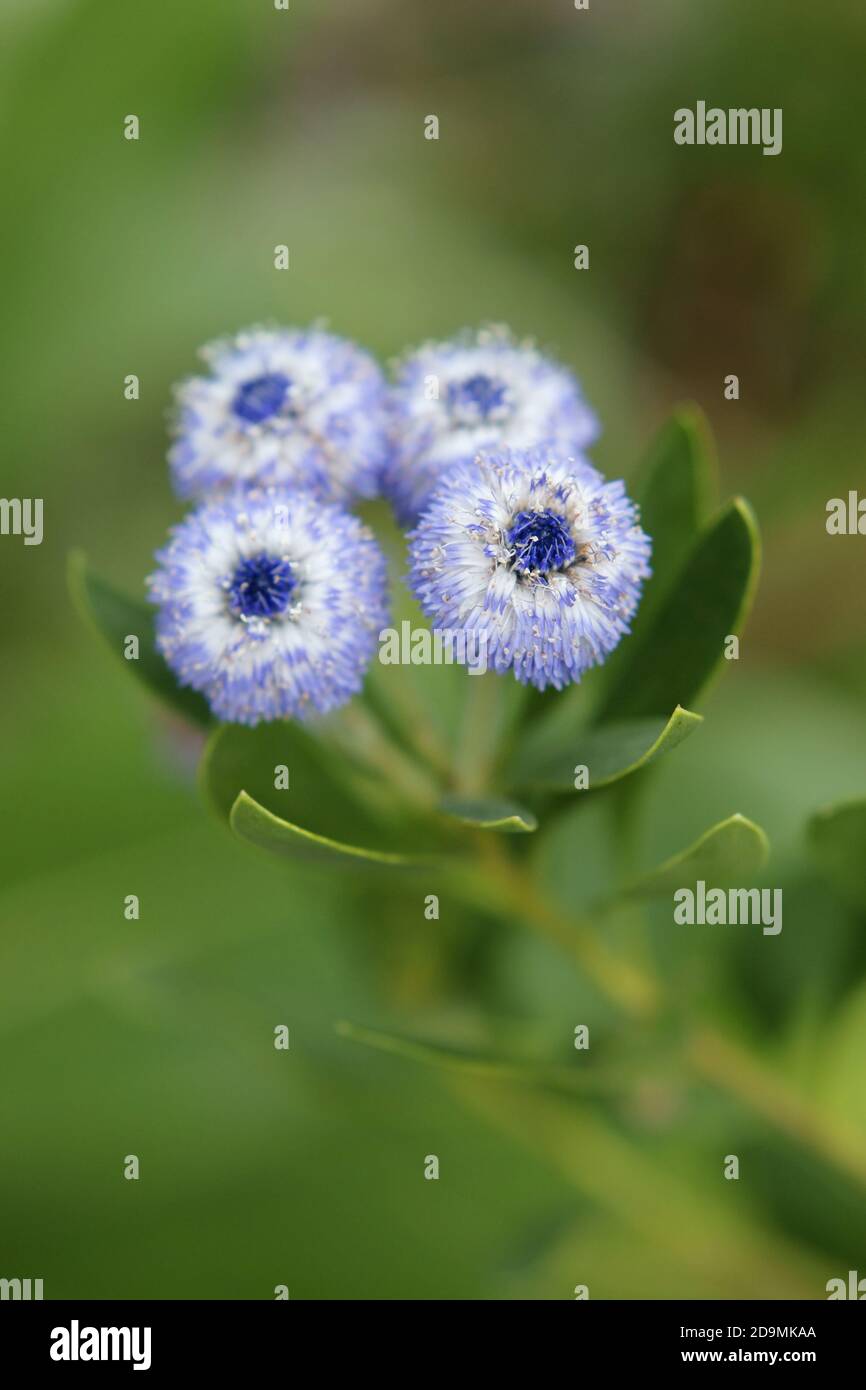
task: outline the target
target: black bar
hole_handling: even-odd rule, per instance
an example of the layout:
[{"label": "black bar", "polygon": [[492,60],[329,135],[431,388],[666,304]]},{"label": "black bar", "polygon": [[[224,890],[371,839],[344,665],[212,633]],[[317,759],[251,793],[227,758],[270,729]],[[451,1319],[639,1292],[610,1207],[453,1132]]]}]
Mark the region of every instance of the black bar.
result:
[{"label": "black bar", "polygon": [[[248,1371],[251,1363],[298,1366],[298,1356],[309,1350],[322,1364],[345,1346],[346,1354],[364,1361],[371,1343],[342,1338],[354,1325],[353,1303],[343,1302],[336,1308],[303,1302],[125,1301],[0,1303],[0,1333],[4,1365],[17,1364],[25,1376],[32,1370],[59,1376],[133,1373],[136,1360],[151,1378],[188,1370],[198,1375]],[[575,1302],[564,1316],[562,1310],[545,1329],[545,1335],[566,1335],[573,1365],[615,1371],[633,1368],[646,1372],[713,1365],[807,1366],[822,1373],[857,1364],[866,1328],[861,1312],[833,1300],[812,1302]],[[408,1311],[412,1305],[402,1304],[401,1325],[416,1315],[422,1325],[423,1371],[428,1374],[440,1355],[447,1374],[454,1371],[455,1347],[441,1336],[453,1316],[459,1326],[468,1311]],[[529,1305],[509,1304],[502,1352],[513,1356],[515,1333],[526,1316],[530,1332],[538,1315]],[[496,1316],[489,1303],[472,1303],[472,1325]],[[375,1333],[375,1305],[364,1304],[365,1331]],[[496,1343],[484,1340],[484,1356],[495,1360]],[[85,1359],[93,1349],[106,1359]],[[391,1318],[381,1333],[390,1339]]]}]

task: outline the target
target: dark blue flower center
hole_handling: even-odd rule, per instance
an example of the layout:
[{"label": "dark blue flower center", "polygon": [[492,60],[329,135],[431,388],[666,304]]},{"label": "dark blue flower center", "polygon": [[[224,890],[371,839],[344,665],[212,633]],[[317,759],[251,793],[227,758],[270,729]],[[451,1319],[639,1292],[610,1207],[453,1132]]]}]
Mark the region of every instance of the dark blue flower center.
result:
[{"label": "dark blue flower center", "polygon": [[564,518],[549,510],[523,511],[517,514],[506,537],[507,544],[514,550],[513,563],[516,569],[524,572],[533,571],[544,574],[552,570],[563,568],[575,558],[576,548]]},{"label": "dark blue flower center", "polygon": [[262,553],[243,560],[238,564],[228,588],[232,609],[243,618],[272,617],[283,612],[287,607],[296,582],[291,566],[285,560]]},{"label": "dark blue flower center", "polygon": [[278,371],[264,374],[241,384],[237,391],[232,404],[232,409],[237,416],[250,423],[260,423],[278,413],[285,402],[290,386],[290,379]]},{"label": "dark blue flower center", "polygon": [[507,387],[503,382],[483,373],[478,373],[462,381],[450,383],[448,389],[448,403],[452,413],[463,419],[487,421],[495,411],[506,405]]}]

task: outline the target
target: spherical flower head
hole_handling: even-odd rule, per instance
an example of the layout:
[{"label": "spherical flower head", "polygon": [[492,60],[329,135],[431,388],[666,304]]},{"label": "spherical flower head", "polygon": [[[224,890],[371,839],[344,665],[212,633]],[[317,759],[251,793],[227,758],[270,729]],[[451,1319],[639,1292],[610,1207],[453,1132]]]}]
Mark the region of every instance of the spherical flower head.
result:
[{"label": "spherical flower head", "polygon": [[411,585],[435,630],[458,637],[457,650],[483,650],[487,667],[500,673],[512,670],[518,681],[543,688],[577,682],[588,668],[603,661],[627,631],[639,601],[642,584],[649,574],[650,541],[639,525],[638,514],[621,481],[609,482],[583,462],[538,449],[482,455],[449,471],[410,537]]},{"label": "spherical flower head", "polygon": [[176,490],[183,498],[205,498],[238,485],[303,485],[322,499],[342,501],[375,495],[388,449],[384,378],[375,360],[354,344],[315,327],[303,331],[254,328],[201,349],[210,375],[187,380],[176,389],[175,442],[168,457]]},{"label": "spherical flower head", "polygon": [[241,489],[198,506],[174,530],[149,581],[151,599],[157,606],[157,646],[181,684],[203,692],[219,720],[244,724],[290,717],[302,718],[334,709],[358,692],[388,616],[386,562],[367,527],[341,507],[286,488]]},{"label": "spherical flower head", "polygon": [[598,421],[583,399],[577,380],[564,368],[539,353],[531,344],[517,341],[504,327],[489,327],[473,332],[467,331],[450,341],[426,344],[402,360],[388,402],[393,450],[384,474],[384,486],[402,523],[415,522],[445,472],[459,462],[471,462],[479,451],[503,448],[527,448],[542,445],[570,455],[578,454],[598,436]]}]

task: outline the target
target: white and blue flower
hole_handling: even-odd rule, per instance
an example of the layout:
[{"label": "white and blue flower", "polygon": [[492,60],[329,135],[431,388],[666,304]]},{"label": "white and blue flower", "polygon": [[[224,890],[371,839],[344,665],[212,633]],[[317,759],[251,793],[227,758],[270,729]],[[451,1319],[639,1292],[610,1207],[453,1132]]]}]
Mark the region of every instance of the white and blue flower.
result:
[{"label": "white and blue flower", "polygon": [[579,679],[588,668],[603,661],[629,629],[649,568],[651,544],[621,481],[608,482],[586,463],[540,449],[481,455],[470,464],[459,464],[447,474],[410,537],[411,585],[434,629],[466,634],[466,643],[484,641],[489,668],[501,673],[512,670],[519,682],[558,689]]},{"label": "white and blue flower", "polygon": [[181,684],[203,692],[219,720],[244,724],[324,713],[341,705],[359,690],[388,614],[386,563],[369,529],[342,508],[285,488],[243,489],[201,505],[176,526],[166,547],[157,555],[158,568],[149,581],[151,599],[157,606],[157,646]]},{"label": "white and blue flower", "polygon": [[175,442],[168,457],[176,490],[183,497],[204,498],[236,485],[302,485],[324,499],[343,501],[376,494],[388,447],[385,407],[386,380],[373,358],[353,343],[315,327],[302,330],[249,329],[232,338],[215,342],[200,350],[211,374],[187,380],[176,389]]},{"label": "white and blue flower", "polygon": [[450,341],[426,344],[404,358],[398,368],[396,383],[388,399],[393,451],[384,475],[384,486],[402,523],[414,522],[444,473],[455,464],[471,461],[479,451],[500,448],[526,448],[543,445],[574,456],[598,437],[598,421],[584,400],[576,379],[564,368],[539,353],[530,343],[518,342],[505,327],[488,327],[475,332],[467,331]]}]

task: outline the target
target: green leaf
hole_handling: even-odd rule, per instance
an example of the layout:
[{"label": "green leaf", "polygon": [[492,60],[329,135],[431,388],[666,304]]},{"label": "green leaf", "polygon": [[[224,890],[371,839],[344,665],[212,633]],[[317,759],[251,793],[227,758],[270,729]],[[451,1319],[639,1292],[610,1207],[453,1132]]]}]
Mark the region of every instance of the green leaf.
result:
[{"label": "green leaf", "polygon": [[[276,721],[255,726],[222,725],[214,730],[205,748],[199,768],[200,788],[217,815],[227,821],[239,793],[243,790],[275,814],[299,821],[332,813],[336,820],[328,822],[328,830],[338,834],[352,824],[354,817],[340,818],[345,802],[345,786],[338,776],[336,759],[329,758],[327,749],[309,730],[289,721]],[[285,768],[289,786],[279,785],[286,777],[277,774],[279,768]]]},{"label": "green leaf", "polygon": [[276,816],[242,791],[232,807],[229,819],[230,827],[238,837],[248,843],[285,858],[310,862],[354,861],[356,865],[364,864],[393,867],[422,867],[425,861],[400,854],[371,849],[337,841],[315,833]]},{"label": "green leaf", "polygon": [[319,860],[336,856],[384,864],[408,863],[425,857],[416,847],[425,844],[424,829],[408,815],[389,785],[371,782],[329,744],[295,722],[281,721],[251,727],[224,725],[213,732],[202,757],[199,778],[204,797],[241,838],[283,855]]},{"label": "green leaf", "polygon": [[[212,726],[213,720],[207,701],[197,692],[181,686],[155,646],[155,610],[146,602],[126,596],[100,577],[88,566],[84,552],[72,551],[68,560],[68,583],[73,602],[82,619],[94,629],[124,666],[162,700],[186,718],[203,727]],[[139,639],[139,656],[137,660],[125,660],[123,654],[125,639],[132,634]]]},{"label": "green leaf", "polygon": [[696,406],[683,406],[674,412],[654,437],[638,470],[634,494],[640,506],[641,525],[652,540],[652,575],[645,584],[639,608],[633,620],[631,632],[607,662],[601,684],[608,690],[615,684],[650,625],[651,621],[669,592],[700,532],[708,520],[717,495],[715,452],[709,427],[701,411]]},{"label": "green leaf", "polygon": [[815,814],[809,822],[807,832],[813,854],[823,874],[840,892],[843,897],[858,907],[866,907],[866,799],[858,799],[824,808]]},{"label": "green leaf", "polygon": [[449,795],[442,799],[440,807],[443,812],[464,824],[477,829],[491,830],[506,833],[530,833],[536,831],[538,824],[536,817],[530,812],[516,803],[507,800],[475,798]]},{"label": "green leaf", "polygon": [[698,407],[687,406],[679,408],[658,432],[639,471],[636,493],[641,509],[641,524],[653,540],[652,573],[641,607],[640,623],[653,611],[679,572],[697,536],[709,518],[716,496],[715,452],[708,424]]},{"label": "green leaf", "polygon": [[497,1057],[449,1043],[435,1042],[406,1035],[372,1028],[343,1019],[334,1026],[338,1035],[356,1042],[412,1061],[435,1066],[511,1076],[523,1074],[527,1069],[527,1063],[508,1063]]},{"label": "green leaf", "polygon": [[677,705],[690,706],[723,659],[725,637],[740,634],[753,598],[759,565],[759,536],[754,515],[744,499],[735,499],[718,514],[694,544],[675,583],[637,643],[626,637],[629,659],[621,666],[603,702],[599,718],[603,720],[661,714]]},{"label": "green leaf", "polygon": [[618,721],[576,732],[552,755],[548,748],[542,762],[533,755],[531,735],[518,754],[513,773],[514,782],[536,790],[574,794],[575,766],[587,766],[589,777],[588,790],[592,791],[618,781],[647,766],[664,753],[672,751],[703,722],[702,717],[678,706],[668,718],[652,717]]},{"label": "green leaf", "polygon": [[694,844],[666,861],[656,869],[642,876],[625,890],[627,895],[645,897],[668,894],[680,888],[689,888],[701,879],[710,887],[722,887],[735,883],[744,885],[760,871],[766,862],[770,845],[763,830],[744,816],[735,814],[706,831]]},{"label": "green leaf", "polygon": [[592,1092],[609,1093],[628,1089],[634,1082],[626,1073],[595,1067],[591,1072],[578,1061],[574,1068],[537,1058],[518,1058],[470,1049],[460,1044],[424,1039],[400,1033],[372,1028],[346,1020],[334,1024],[337,1034],[354,1042],[427,1066],[507,1080],[520,1080],[531,1084],[576,1092]]}]

